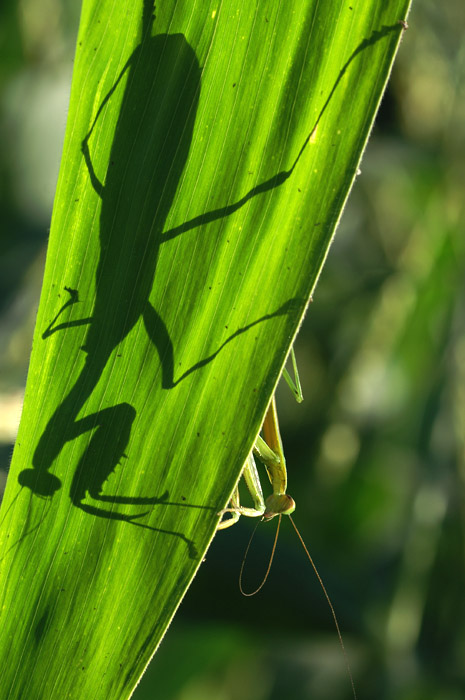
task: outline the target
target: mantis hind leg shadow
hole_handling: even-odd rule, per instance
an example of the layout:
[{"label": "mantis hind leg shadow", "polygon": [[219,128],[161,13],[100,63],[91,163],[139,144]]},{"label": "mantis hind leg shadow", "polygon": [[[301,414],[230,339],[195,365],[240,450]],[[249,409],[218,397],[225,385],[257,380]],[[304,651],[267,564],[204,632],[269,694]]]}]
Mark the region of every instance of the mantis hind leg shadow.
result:
[{"label": "mantis hind leg shadow", "polygon": [[96,499],[100,499],[104,484],[126,456],[124,452],[129,441],[132,425],[136,415],[136,411],[130,404],[123,403],[104,409],[87,417],[81,421],[77,421],[77,425],[85,421],[87,429],[98,427],[80,460],[75,472],[70,489],[70,498],[74,505],[80,506],[87,494]]}]

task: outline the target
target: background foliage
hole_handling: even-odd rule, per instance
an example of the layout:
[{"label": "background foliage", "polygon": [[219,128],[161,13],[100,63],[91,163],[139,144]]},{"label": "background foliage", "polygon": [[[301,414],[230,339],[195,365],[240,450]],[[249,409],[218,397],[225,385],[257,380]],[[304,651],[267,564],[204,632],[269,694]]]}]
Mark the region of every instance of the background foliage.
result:
[{"label": "background foliage", "polygon": [[[297,519],[329,589],[343,628],[361,697],[450,700],[461,697],[463,678],[463,473],[464,368],[462,195],[464,142],[463,54],[460,29],[465,21],[463,5],[457,1],[439,9],[427,0],[414,7],[392,80],[356,186],[296,347],[306,400],[299,407],[282,391],[280,410],[291,478],[290,492],[298,496]],[[236,591],[237,572],[250,525],[245,523],[217,537],[154,663],[134,696],[152,698],[153,688],[166,699],[251,698],[344,698],[350,691],[328,610],[291,532],[284,532],[270,582],[258,597],[245,600]],[[25,375],[61,142],[52,137],[64,123],[77,11],[72,4],[49,0],[43,4],[27,0],[2,6],[3,45],[0,161],[2,238],[0,368],[2,461],[6,470]],[[248,577],[259,577],[270,535],[263,527],[248,565]],[[35,138],[39,124],[43,124],[43,139]],[[51,165],[48,190],[44,174]]]}]

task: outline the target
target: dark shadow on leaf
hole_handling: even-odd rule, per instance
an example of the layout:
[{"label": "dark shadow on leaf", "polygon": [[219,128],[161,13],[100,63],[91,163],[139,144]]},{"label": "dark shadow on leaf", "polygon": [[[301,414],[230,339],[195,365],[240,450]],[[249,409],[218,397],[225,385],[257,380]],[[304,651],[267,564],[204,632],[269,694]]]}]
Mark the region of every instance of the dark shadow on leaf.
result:
[{"label": "dark shadow on leaf", "polygon": [[[51,497],[61,486],[61,481],[49,471],[65,444],[90,431],[92,436],[75,470],[69,493],[72,504],[91,515],[127,522],[135,526],[155,529],[138,521],[150,512],[146,509],[135,515],[100,506],[102,502],[140,507],[161,505],[166,496],[102,495],[104,484],[122,463],[137,412],[128,402],[105,408],[82,418],[78,417],[98,383],[111,355],[141,318],[160,358],[163,389],[170,389],[214,360],[226,345],[258,324],[286,314],[293,322],[306,302],[294,297],[277,309],[236,330],[209,356],[201,359],[178,378],[174,378],[175,352],[169,332],[160,314],[149,302],[161,244],[198,227],[231,215],[253,198],[262,196],[285,183],[291,176],[349,65],[360,52],[377,42],[399,26],[385,27],[360,44],[343,66],[314,124],[291,167],[256,185],[235,203],[199,215],[168,231],[164,227],[188,156],[199,99],[201,72],[195,53],[182,34],[152,36],[153,3],[145,0],[144,5],[141,40],[97,110],[94,121],[82,141],[81,148],[92,186],[102,201],[99,226],[100,250],[95,282],[95,301],[91,318],[73,319],[55,325],[64,312],[79,303],[79,290],[65,288],[70,295],[43,333],[44,340],[57,331],[88,324],[84,348],[87,356],[80,373],[71,389],[52,415],[36,446],[32,468],[21,472],[17,481],[40,497]],[[109,160],[105,166],[92,152],[98,145],[97,124],[111,106],[111,99],[118,89],[124,89]],[[89,496],[99,504],[86,504]]]},{"label": "dark shadow on leaf", "polygon": [[[74,319],[57,324],[62,315],[79,302],[78,290],[67,288],[70,298],[61,308],[43,333],[44,339],[59,330],[88,323],[84,349],[87,357],[71,389],[52,415],[40,437],[34,453],[32,469],[23,470],[19,476],[19,485],[29,487],[37,496],[50,497],[62,486],[60,480],[49,471],[65,444],[89,432],[92,436],[74,471],[69,493],[72,503],[89,514],[132,523],[147,514],[147,510],[134,515],[84,502],[88,496],[101,503],[103,486],[117,468],[121,468],[136,412],[132,405],[123,403],[80,417],[113,352],[143,315],[152,287],[164,223],[171,206],[189,151],[200,89],[200,68],[194,52],[182,35],[151,35],[154,3],[146,1],[143,6],[142,39],[101,104],[90,129],[82,141],[82,151],[92,185],[102,200],[99,229],[100,235],[100,251],[95,280],[95,300],[91,319]],[[97,158],[95,169],[91,154],[92,136],[117,88],[124,89],[108,164],[101,174],[96,171],[103,164]],[[141,507],[158,503],[158,497],[119,495],[118,502]],[[176,108],[172,109],[174,93]]]}]

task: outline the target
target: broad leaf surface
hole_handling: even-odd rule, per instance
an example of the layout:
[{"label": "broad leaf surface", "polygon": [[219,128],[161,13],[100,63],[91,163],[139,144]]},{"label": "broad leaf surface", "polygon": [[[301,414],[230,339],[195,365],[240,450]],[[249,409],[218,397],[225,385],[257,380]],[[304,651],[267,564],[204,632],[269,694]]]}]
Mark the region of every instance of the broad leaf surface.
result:
[{"label": "broad leaf surface", "polygon": [[152,4],[133,0],[84,0],[78,41],[67,130],[22,419],[1,516],[2,698],[127,698],[152,655],[214,535],[220,509],[224,507],[257,434],[267,406],[314,287],[360,159],[401,36],[408,0],[296,1],[172,0]]}]

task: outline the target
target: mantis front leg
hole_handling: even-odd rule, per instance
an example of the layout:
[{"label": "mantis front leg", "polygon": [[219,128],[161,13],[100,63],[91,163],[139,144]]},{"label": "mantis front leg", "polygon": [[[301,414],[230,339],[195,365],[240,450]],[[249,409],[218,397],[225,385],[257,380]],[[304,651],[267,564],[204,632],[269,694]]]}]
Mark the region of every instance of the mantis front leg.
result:
[{"label": "mantis front leg", "polygon": [[238,485],[236,485],[230,500],[229,507],[221,511],[220,515],[230,514],[230,517],[221,520],[218,525],[217,529],[224,529],[233,525],[238,521],[241,515],[248,517],[262,517],[265,511],[265,502],[261,485],[257,469],[252,451],[248,456],[239,479],[244,478],[245,482],[254,502],[254,507],[246,507],[241,505]]}]

